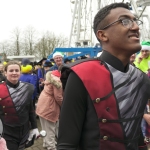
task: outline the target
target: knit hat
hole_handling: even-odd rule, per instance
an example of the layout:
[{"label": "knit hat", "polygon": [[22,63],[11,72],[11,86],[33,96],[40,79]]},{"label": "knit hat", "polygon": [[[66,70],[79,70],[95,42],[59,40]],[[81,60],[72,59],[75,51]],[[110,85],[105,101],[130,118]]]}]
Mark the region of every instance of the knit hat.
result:
[{"label": "knit hat", "polygon": [[30,73],[28,72],[32,71],[32,66],[30,64],[30,60],[27,58],[23,58],[21,64],[22,62],[21,68],[21,72],[24,73]]},{"label": "knit hat", "polygon": [[42,64],[43,61],[48,59],[46,58],[42,58],[38,63]]},{"label": "knit hat", "polygon": [[59,77],[61,76],[61,75],[59,71],[57,70],[55,70],[50,73],[56,76]]},{"label": "knit hat", "polygon": [[149,50],[150,52],[150,42],[148,41],[143,41],[142,44],[142,49],[140,50]]},{"label": "knit hat", "polygon": [[43,66],[44,67],[52,67],[53,66],[51,62],[48,60],[46,60]]},{"label": "knit hat", "polygon": [[64,57],[62,53],[60,52],[55,52],[53,55],[53,59],[55,56],[59,56]]},{"label": "knit hat", "polygon": [[23,58],[21,63],[22,63],[23,66],[29,65],[30,64],[30,60],[27,58]]},{"label": "knit hat", "polygon": [[64,63],[69,62],[71,62],[71,59],[65,58],[64,61]]}]

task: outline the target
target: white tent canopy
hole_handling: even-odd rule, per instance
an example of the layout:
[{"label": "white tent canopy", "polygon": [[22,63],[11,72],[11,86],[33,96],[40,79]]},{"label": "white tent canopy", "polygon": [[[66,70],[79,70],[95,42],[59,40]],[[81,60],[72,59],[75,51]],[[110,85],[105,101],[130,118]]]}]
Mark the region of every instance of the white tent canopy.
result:
[{"label": "white tent canopy", "polygon": [[35,56],[33,55],[28,55],[24,56],[7,56],[7,59],[12,60],[16,60],[20,61],[24,58],[28,58],[31,62],[35,61]]}]

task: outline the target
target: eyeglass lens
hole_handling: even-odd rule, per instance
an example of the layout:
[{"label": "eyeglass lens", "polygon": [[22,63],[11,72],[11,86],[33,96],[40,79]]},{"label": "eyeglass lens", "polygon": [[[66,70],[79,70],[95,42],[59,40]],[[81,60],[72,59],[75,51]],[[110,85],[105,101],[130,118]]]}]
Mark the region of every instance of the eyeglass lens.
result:
[{"label": "eyeglass lens", "polygon": [[56,57],[53,59],[62,59],[62,57]]},{"label": "eyeglass lens", "polygon": [[132,28],[134,24],[134,22],[138,25],[141,30],[142,26],[142,22],[139,20],[137,20],[133,21],[129,19],[124,19],[123,21],[122,19],[122,24],[127,28]]}]

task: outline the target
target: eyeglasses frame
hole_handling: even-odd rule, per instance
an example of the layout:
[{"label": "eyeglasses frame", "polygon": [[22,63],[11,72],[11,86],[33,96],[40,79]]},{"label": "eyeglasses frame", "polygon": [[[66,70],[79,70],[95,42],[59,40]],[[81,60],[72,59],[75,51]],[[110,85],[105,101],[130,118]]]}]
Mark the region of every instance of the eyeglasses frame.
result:
[{"label": "eyeglasses frame", "polygon": [[143,24],[143,21],[139,20],[140,19],[135,20],[127,18],[123,18],[125,19],[120,19],[109,24],[102,29],[100,30],[103,30],[109,27],[118,22],[121,22],[123,26],[124,26],[122,21],[126,19],[131,20],[133,22],[137,21],[137,20],[141,22],[141,23],[136,25],[140,26],[138,25]]}]

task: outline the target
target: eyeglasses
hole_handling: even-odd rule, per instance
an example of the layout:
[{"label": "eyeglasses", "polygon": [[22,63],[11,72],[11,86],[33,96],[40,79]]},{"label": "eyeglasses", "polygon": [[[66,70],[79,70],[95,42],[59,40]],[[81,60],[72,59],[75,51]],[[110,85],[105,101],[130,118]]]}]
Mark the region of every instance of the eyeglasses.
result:
[{"label": "eyeglasses", "polygon": [[[106,26],[102,29],[100,30],[103,30],[118,22],[121,22],[123,26],[129,29],[133,28],[134,22],[139,26],[140,29],[143,23],[141,20],[137,20],[136,18],[135,20],[124,18],[126,19],[120,19]],[[140,25],[141,25],[141,26],[140,27]]]},{"label": "eyeglasses", "polygon": [[62,57],[55,57],[54,59],[56,60],[57,59],[62,59]]}]

